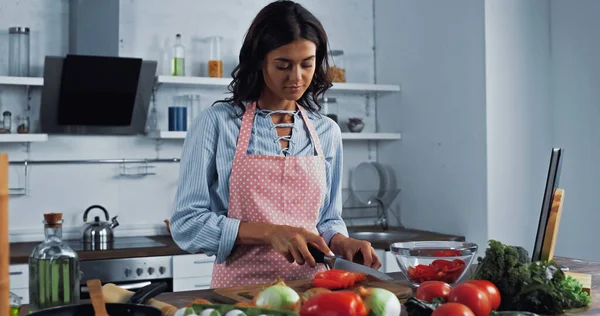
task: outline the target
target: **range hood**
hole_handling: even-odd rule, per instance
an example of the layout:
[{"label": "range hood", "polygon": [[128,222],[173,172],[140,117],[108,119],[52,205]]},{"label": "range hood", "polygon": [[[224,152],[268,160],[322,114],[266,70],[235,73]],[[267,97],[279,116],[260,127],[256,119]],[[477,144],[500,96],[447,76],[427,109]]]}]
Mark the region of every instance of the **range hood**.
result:
[{"label": "range hood", "polygon": [[119,56],[119,0],[70,0],[69,53],[65,56],[46,56],[44,66],[44,84],[42,91],[40,110],[40,118],[41,132],[50,134],[109,135],[131,135],[144,134],[148,114],[148,110],[156,75],[157,62],[135,58]]}]

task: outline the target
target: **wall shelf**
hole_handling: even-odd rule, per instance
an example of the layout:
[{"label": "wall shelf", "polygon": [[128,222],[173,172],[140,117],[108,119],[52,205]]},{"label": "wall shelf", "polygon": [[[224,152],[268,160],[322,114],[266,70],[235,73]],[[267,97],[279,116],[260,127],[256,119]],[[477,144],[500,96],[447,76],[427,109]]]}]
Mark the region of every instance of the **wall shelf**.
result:
[{"label": "wall shelf", "polygon": [[[342,139],[345,140],[401,140],[401,133],[342,133]],[[187,133],[185,132],[161,131],[149,133],[148,137],[155,139],[184,139]]]},{"label": "wall shelf", "polygon": [[4,76],[0,76],[0,85],[11,85],[32,86],[43,86],[43,78],[39,77],[22,77]]},{"label": "wall shelf", "polygon": [[[156,82],[159,84],[163,84],[189,87],[192,86],[210,88],[217,88],[215,87],[226,88],[230,83],[232,79],[226,78],[194,77],[181,76],[158,76]],[[332,88],[328,91],[356,92],[371,93],[400,92],[400,85],[391,85],[360,83],[334,83]]]},{"label": "wall shelf", "polygon": [[0,134],[0,143],[19,143],[40,142],[44,142],[48,140],[48,135],[46,134]]}]

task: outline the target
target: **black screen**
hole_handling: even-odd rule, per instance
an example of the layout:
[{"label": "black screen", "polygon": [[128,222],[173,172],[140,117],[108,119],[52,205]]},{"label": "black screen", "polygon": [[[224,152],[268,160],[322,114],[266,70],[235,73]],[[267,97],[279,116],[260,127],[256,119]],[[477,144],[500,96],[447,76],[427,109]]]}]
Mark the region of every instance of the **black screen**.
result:
[{"label": "black screen", "polygon": [[143,59],[96,56],[66,55],[63,65],[58,107],[58,125],[118,126],[127,126],[131,124],[142,61]]},{"label": "black screen", "polygon": [[533,261],[540,261],[542,253],[544,238],[546,232],[546,228],[551,210],[555,191],[558,187],[562,164],[562,157],[563,149],[559,148],[554,148],[551,153],[550,162],[547,177],[546,185],[544,190],[544,194],[540,216],[532,258]]}]

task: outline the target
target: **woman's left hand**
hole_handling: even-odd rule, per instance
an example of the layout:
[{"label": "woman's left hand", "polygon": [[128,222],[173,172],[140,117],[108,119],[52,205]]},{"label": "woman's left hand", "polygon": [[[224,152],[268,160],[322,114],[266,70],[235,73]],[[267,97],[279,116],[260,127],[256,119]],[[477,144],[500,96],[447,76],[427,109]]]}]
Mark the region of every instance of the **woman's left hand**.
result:
[{"label": "woman's left hand", "polygon": [[381,267],[381,263],[376,254],[374,249],[368,241],[354,239],[346,237],[340,233],[333,236],[330,242],[330,249],[337,255],[341,255],[344,259],[370,267],[374,269],[378,269]]}]

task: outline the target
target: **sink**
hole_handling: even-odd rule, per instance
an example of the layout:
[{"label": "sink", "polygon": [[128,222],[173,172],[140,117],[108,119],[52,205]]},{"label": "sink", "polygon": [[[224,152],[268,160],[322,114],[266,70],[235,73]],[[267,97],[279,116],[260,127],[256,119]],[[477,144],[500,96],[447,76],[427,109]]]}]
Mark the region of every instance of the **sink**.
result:
[{"label": "sink", "polygon": [[362,240],[367,240],[373,242],[385,241],[388,242],[402,241],[407,239],[416,237],[417,235],[415,233],[398,231],[381,231],[375,232],[361,231],[359,232],[349,232],[349,237],[352,238]]}]

